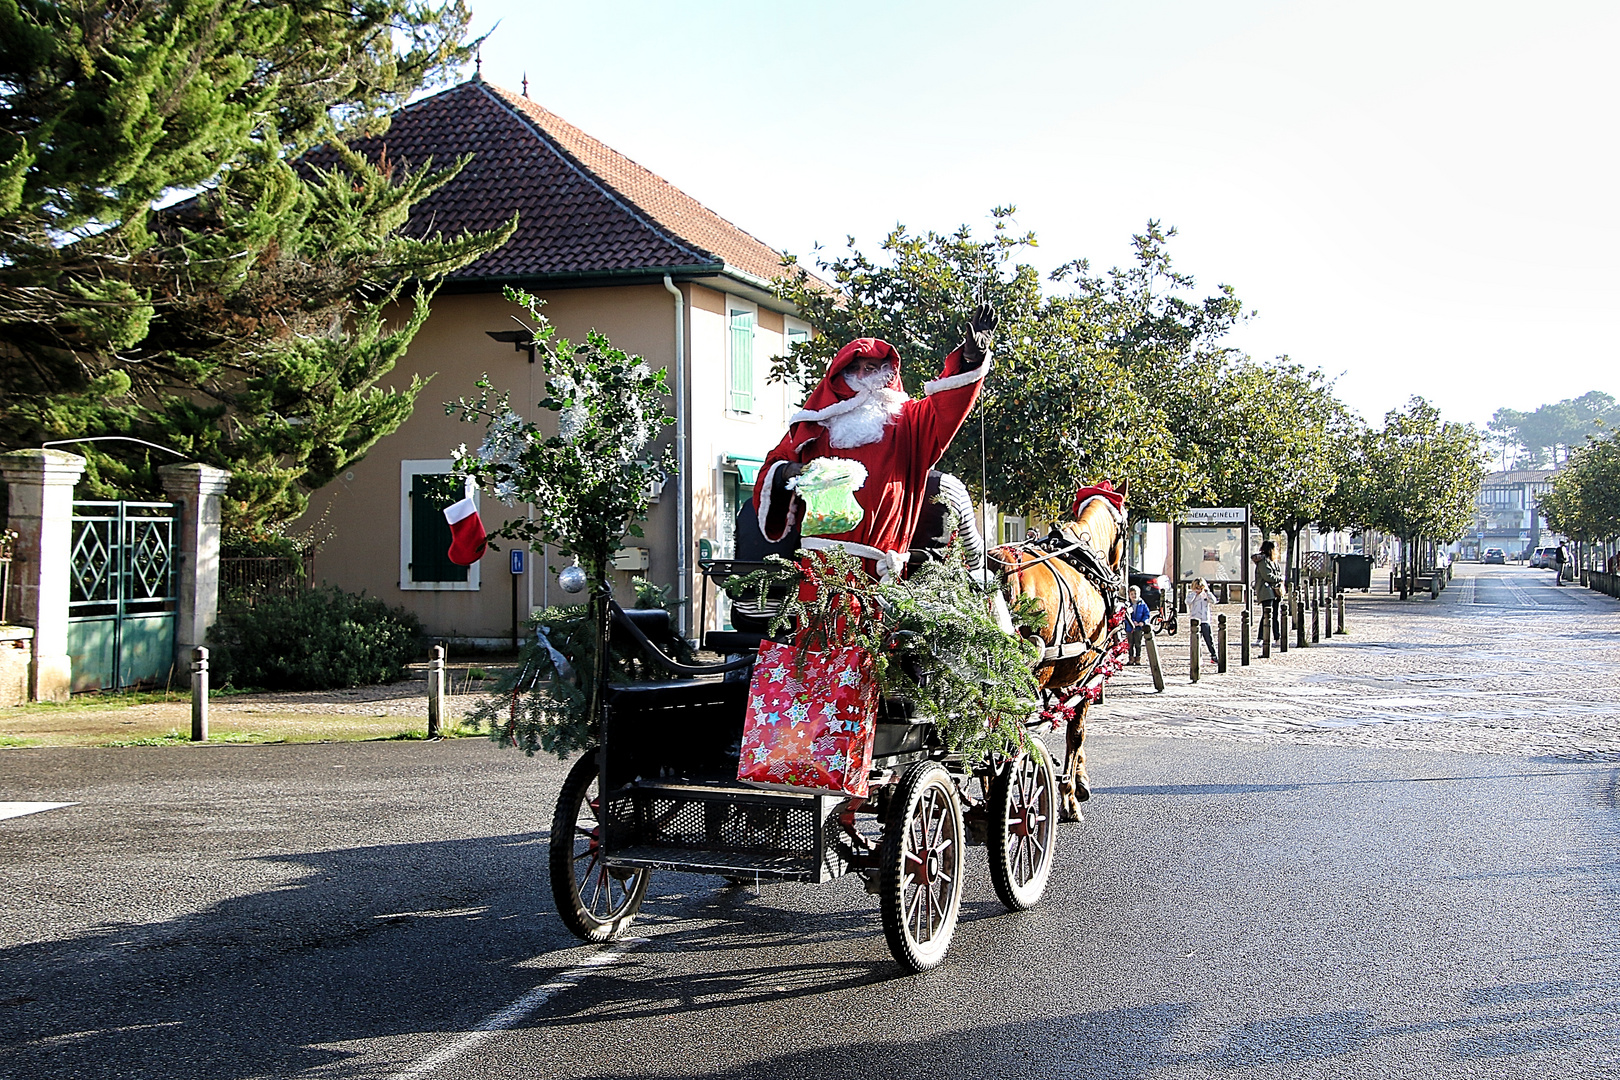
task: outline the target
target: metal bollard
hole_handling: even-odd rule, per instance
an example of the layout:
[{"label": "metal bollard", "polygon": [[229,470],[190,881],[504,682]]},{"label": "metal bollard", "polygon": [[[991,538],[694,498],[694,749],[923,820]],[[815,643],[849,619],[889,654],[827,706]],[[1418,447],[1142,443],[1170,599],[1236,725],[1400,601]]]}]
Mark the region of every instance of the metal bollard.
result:
[{"label": "metal bollard", "polygon": [[1149,631],[1144,638],[1153,684],[1157,692],[1162,692],[1165,686],[1165,682],[1154,635]]},{"label": "metal bollard", "polygon": [[192,722],[191,741],[196,742],[208,741],[209,736],[209,650],[205,647],[197,647],[192,650],[191,683],[192,700],[191,705]]},{"label": "metal bollard", "polygon": [[1217,616],[1217,628],[1216,641],[1218,654],[1217,659],[1217,673],[1224,675],[1227,671],[1228,640],[1227,615],[1220,612]]},{"label": "metal bollard", "polygon": [[1342,591],[1337,598],[1337,634],[1342,635],[1346,634],[1345,625],[1345,595]]},{"label": "metal bollard", "polygon": [[1190,682],[1197,684],[1200,677],[1201,645],[1200,622],[1195,619],[1189,619],[1189,672]]},{"label": "metal bollard", "polygon": [[1294,627],[1297,639],[1296,647],[1302,649],[1308,647],[1306,623],[1306,603],[1302,590],[1297,596],[1295,603],[1295,613]]},{"label": "metal bollard", "polygon": [[1240,620],[1240,666],[1249,666],[1251,662],[1252,619],[1250,609],[1244,608],[1241,613]]},{"label": "metal bollard", "polygon": [[1311,605],[1311,642],[1315,644],[1320,642],[1320,608],[1318,598],[1313,595]]},{"label": "metal bollard", "polygon": [[1291,632],[1291,610],[1288,601],[1279,597],[1277,604],[1277,614],[1279,634],[1279,652],[1286,655],[1289,647]]},{"label": "metal bollard", "polygon": [[1430,583],[1431,599],[1438,599],[1441,587],[1440,582],[1440,573],[1437,571],[1432,574]]},{"label": "metal bollard", "polygon": [[427,738],[441,738],[445,709],[445,648],[437,645],[430,650],[430,663],[428,671],[428,719]]}]

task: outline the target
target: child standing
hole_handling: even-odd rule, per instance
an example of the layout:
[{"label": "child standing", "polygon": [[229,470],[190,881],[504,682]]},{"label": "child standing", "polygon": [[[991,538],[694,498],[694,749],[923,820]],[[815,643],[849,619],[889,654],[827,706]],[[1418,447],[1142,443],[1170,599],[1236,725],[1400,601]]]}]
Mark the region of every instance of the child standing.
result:
[{"label": "child standing", "polygon": [[1140,664],[1145,635],[1152,632],[1151,621],[1151,610],[1142,598],[1139,587],[1132,586],[1129,590],[1130,605],[1126,618],[1129,634],[1130,646],[1129,663],[1135,665]]}]

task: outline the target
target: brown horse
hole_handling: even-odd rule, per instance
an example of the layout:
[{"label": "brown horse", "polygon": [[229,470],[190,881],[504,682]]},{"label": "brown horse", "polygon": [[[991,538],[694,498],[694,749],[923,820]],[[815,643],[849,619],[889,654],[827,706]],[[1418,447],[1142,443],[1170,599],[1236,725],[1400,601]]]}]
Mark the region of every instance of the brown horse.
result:
[{"label": "brown horse", "polygon": [[[1125,546],[1124,517],[1104,498],[1092,498],[1081,506],[1075,519],[1054,525],[1055,542],[999,546],[989,553],[990,564],[1000,573],[1009,603],[1014,605],[1024,596],[1034,597],[1048,618],[1039,635],[1026,632],[1047,654],[1035,670],[1044,703],[1068,715],[1061,796],[1061,821],[1082,821],[1079,803],[1091,797],[1083,747],[1090,698],[1077,690],[1103,658],[1109,643],[1108,602],[1099,586],[1075,566],[1084,563],[1086,551],[1120,580]],[[1054,552],[1069,545],[1079,545],[1085,551]]]}]

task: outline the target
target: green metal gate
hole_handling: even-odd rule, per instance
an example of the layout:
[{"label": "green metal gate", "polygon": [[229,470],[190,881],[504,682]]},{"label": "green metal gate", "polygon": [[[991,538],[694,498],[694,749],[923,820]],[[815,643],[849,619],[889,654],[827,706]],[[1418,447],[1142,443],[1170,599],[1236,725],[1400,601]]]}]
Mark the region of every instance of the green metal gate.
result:
[{"label": "green metal gate", "polygon": [[68,635],[73,692],[122,688],[161,680],[172,674],[176,613],[174,540],[178,509],[171,503],[74,501],[72,525],[72,572]]}]

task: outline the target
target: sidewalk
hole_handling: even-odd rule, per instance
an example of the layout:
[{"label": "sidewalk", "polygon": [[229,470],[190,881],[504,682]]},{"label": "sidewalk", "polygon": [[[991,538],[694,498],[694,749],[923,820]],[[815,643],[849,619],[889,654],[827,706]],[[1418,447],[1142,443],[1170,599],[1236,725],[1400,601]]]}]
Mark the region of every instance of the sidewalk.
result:
[{"label": "sidewalk", "polygon": [[[397,683],[338,690],[212,695],[210,703],[210,736],[214,742],[258,742],[380,739],[425,735],[427,712],[426,663],[412,664],[409,678]],[[171,700],[146,700],[138,704],[123,704],[118,697],[80,696],[69,704],[0,710],[0,747],[24,745],[66,745],[99,746],[189,741],[191,719],[189,691],[170,693]],[[464,717],[492,683],[468,676],[480,670],[496,675],[503,664],[488,661],[451,663],[445,710],[453,721]]]},{"label": "sidewalk", "polygon": [[1128,667],[1114,680],[1088,726],[1093,739],[1119,734],[1275,740],[1311,745],[1365,745],[1620,760],[1620,603],[1584,588],[1555,588],[1547,572],[1463,564],[1437,601],[1425,592],[1406,602],[1379,590],[1347,593],[1346,636],[1323,637],[1319,644],[1261,660],[1253,649],[1249,668],[1239,666],[1239,604],[1216,607],[1229,616],[1229,668],[1223,677],[1208,660],[1198,685],[1188,680],[1187,621],[1175,637],[1158,637],[1166,692],[1154,693],[1147,667]]}]

